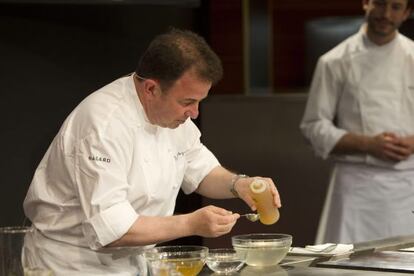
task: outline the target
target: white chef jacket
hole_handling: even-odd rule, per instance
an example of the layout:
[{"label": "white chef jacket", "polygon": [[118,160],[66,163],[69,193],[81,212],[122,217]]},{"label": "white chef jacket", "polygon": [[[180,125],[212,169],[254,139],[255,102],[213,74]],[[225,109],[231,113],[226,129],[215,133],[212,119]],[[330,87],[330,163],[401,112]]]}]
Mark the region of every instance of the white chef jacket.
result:
[{"label": "white chef jacket", "polygon": [[180,187],[186,193],[193,192],[206,175],[219,164],[216,158],[200,141],[200,132],[191,120],[187,120],[184,124],[175,129],[162,128],[149,123],[136,92],[132,75],[118,79],[89,96],[76,107],[66,120],[42,160],[36,171],[24,202],[24,210],[26,215],[33,223],[35,230],[25,238],[24,261],[32,265],[49,267],[58,275],[98,275],[143,275],[142,257],[138,256],[144,247],[130,248],[103,248],[108,244],[122,237],[140,215],[151,216],[169,216],[173,214],[176,198]]},{"label": "white chef jacket", "polygon": [[[316,153],[324,158],[330,156],[332,150],[342,136],[349,132],[372,136],[388,130],[402,136],[414,135],[414,42],[398,33],[394,40],[383,46],[376,45],[367,38],[364,24],[359,32],[346,40],[320,58],[315,71],[304,116],[300,126],[304,135],[311,143]],[[374,205],[368,196],[380,193],[380,185],[370,184],[370,169],[375,170],[381,183],[389,182],[389,177],[397,178],[396,171],[406,170],[403,178],[411,179],[408,184],[403,181],[397,181],[400,185],[394,184],[386,189],[389,192],[405,192],[405,200],[394,201],[394,195],[384,194],[382,204],[390,205],[392,217],[408,203],[414,204],[414,155],[402,162],[385,161],[367,154],[352,154],[332,156],[342,164],[337,165],[331,183],[331,187],[324,214],[331,210],[330,218],[327,222],[326,236],[333,242],[352,242],[385,237],[390,235],[414,233],[414,227],[409,228],[401,224],[391,230],[384,225],[385,221],[392,221],[388,218],[379,220],[375,212],[383,212],[382,208],[375,211]],[[358,209],[372,209],[371,220],[363,222],[354,217],[350,219],[350,213],[345,209],[356,203]],[[364,196],[360,194],[342,194],[332,202],[330,196],[344,189],[352,189],[353,185],[361,185],[364,180],[369,188]],[[350,233],[343,224],[345,220],[354,221],[359,233]],[[404,218],[414,221],[410,210],[406,210]],[[383,228],[376,234],[368,234],[375,228]],[[316,242],[327,241],[322,238]]]}]

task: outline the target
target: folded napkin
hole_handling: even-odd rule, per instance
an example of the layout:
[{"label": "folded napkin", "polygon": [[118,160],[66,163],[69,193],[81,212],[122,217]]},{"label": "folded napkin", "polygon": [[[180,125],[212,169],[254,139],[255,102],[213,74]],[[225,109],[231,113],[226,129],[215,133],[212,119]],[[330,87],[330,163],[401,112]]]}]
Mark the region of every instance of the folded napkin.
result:
[{"label": "folded napkin", "polygon": [[324,256],[329,255],[336,255],[349,253],[353,251],[353,244],[344,244],[324,243],[326,244],[313,245],[309,245],[303,248],[304,247],[291,247],[289,251],[289,253],[295,254],[306,255]]}]

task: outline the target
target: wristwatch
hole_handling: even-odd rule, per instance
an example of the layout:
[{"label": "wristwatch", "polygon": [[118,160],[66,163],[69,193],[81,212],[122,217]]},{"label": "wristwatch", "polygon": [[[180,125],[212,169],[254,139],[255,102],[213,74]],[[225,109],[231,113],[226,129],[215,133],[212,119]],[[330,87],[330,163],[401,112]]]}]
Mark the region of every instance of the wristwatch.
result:
[{"label": "wristwatch", "polygon": [[230,192],[237,198],[239,198],[239,195],[235,188],[235,185],[238,180],[242,178],[246,178],[250,177],[244,174],[238,174],[236,175],[232,178],[230,188]]}]

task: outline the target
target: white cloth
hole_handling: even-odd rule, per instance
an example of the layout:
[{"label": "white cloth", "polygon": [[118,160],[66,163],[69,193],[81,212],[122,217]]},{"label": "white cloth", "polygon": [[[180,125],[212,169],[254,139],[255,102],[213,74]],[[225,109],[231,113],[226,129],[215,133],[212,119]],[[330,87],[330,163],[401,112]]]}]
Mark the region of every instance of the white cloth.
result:
[{"label": "white cloth", "polygon": [[[128,76],[117,80],[95,92],[85,99],[68,117],[43,158],[36,171],[24,203],[25,214],[31,220],[37,230],[26,238],[25,250],[27,261],[48,264],[54,271],[56,275],[70,275],[70,272],[77,272],[81,275],[136,275],[139,270],[139,262],[130,258],[131,249],[110,249],[110,254],[106,253],[108,249],[102,247],[122,237],[140,215],[153,216],[168,216],[173,214],[176,199],[180,186],[186,194],[193,192],[205,176],[219,164],[216,158],[200,141],[200,132],[191,120],[187,120],[184,124],[175,129],[162,128],[149,123],[136,92],[132,76]],[[139,254],[142,248],[136,248],[135,255]]]},{"label": "white cloth", "polygon": [[[372,136],[385,131],[394,132],[401,136],[414,135],[414,42],[399,33],[389,44],[378,46],[369,41],[365,33],[365,25],[359,31],[320,58],[314,75],[304,116],[300,126],[303,133],[311,143],[317,154],[324,158],[331,156],[331,151],[341,137],[348,132]],[[405,176],[401,177],[399,172],[405,171],[406,176],[414,174],[414,155],[402,162],[385,161],[366,154],[332,156],[338,161],[350,162],[351,169],[342,170],[343,165],[336,169],[330,185],[331,194],[336,194],[335,200],[328,195],[320,226],[316,243],[332,242],[337,243],[351,243],[385,237],[390,235],[414,233],[414,229],[410,223],[404,224],[399,223],[390,230],[387,221],[395,221],[387,216],[381,216],[385,207],[392,218],[397,214],[403,215],[402,219],[413,221],[409,209],[403,210],[409,202],[414,207],[414,193],[411,180],[407,184]],[[362,172],[372,167],[381,176],[376,179],[375,183]],[[351,191],[362,184],[367,188],[364,195]],[[363,210],[372,210],[364,215],[377,218],[377,220],[364,221]],[[362,214],[357,216],[348,208],[351,202],[358,203],[353,210]],[[380,202],[371,201],[384,191],[389,192],[376,199]],[[339,194],[346,186],[350,193]],[[374,207],[382,204],[383,207],[375,211]],[[389,179],[393,179],[393,186],[388,184]],[[345,171],[351,175],[344,177]],[[344,226],[352,221],[352,225]],[[399,198],[402,193],[405,197]]]},{"label": "white cloth", "polygon": [[354,248],[353,244],[340,244],[330,243],[326,243],[324,244],[308,245],[303,248],[304,247],[291,247],[289,251],[289,254],[294,255],[304,255],[323,256],[340,255],[352,253]]}]

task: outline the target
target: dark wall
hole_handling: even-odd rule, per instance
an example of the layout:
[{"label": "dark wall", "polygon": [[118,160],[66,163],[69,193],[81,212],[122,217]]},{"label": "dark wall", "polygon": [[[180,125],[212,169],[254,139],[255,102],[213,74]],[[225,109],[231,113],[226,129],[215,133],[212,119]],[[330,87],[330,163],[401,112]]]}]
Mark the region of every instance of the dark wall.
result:
[{"label": "dark wall", "polygon": [[0,144],[2,145],[0,163],[0,226],[11,225],[19,225],[23,223],[22,203],[34,171],[65,118],[82,99],[95,90],[117,78],[134,70],[138,57],[153,36],[166,30],[170,26],[191,29],[198,32],[203,32],[202,25],[203,16],[199,7],[192,7],[169,5],[35,5],[0,4],[0,117],[1,127]]},{"label": "dark wall", "polygon": [[[269,226],[250,222],[243,218],[238,221],[231,233],[219,238],[202,240],[210,248],[231,246],[231,236],[237,234],[268,232],[292,234],[294,246],[302,246],[314,243],[317,228],[324,200],[330,172],[330,164],[315,156],[310,146],[303,137],[299,129],[299,125],[304,111],[307,94],[280,94],[275,96],[211,96],[202,104],[201,117],[202,141],[214,153],[222,165],[237,172],[253,176],[267,176],[273,179],[281,196],[282,204],[280,220],[276,224]],[[235,212],[242,213],[251,212],[245,203],[238,199],[228,200],[211,200],[203,199],[203,205],[211,204],[221,206]]]},{"label": "dark wall", "polygon": [[305,34],[307,22],[320,18],[328,16],[358,16],[363,15],[362,5],[362,1],[356,0],[339,0],[335,1],[317,0],[308,1],[298,0],[274,0],[275,2],[273,13],[274,38],[274,50],[273,61],[275,65],[274,74],[274,80],[275,88],[307,86],[305,71],[306,57],[306,46]]}]

